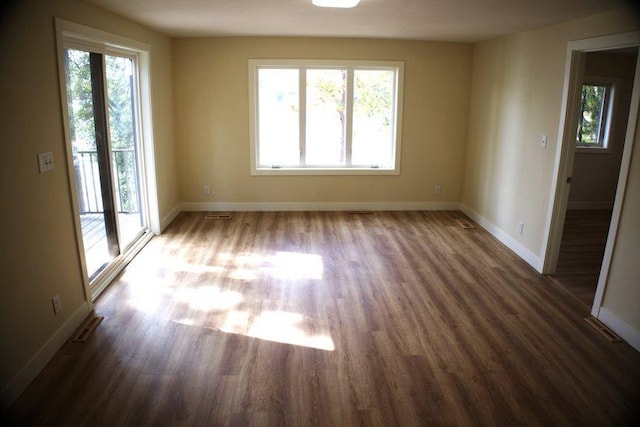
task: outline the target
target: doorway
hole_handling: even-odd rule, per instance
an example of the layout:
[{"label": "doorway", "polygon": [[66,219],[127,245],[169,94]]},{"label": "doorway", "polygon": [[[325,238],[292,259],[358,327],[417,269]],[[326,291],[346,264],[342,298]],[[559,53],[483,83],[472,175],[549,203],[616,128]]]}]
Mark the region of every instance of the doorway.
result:
[{"label": "doorway", "polygon": [[[570,191],[573,185],[574,161],[576,157],[576,141],[597,142],[594,137],[579,138],[580,126],[579,119],[585,107],[582,102],[583,83],[593,86],[602,86],[607,84],[597,81],[585,82],[585,71],[587,56],[592,52],[603,53],[620,50],[619,54],[630,53],[636,56],[636,61],[631,92],[628,118],[620,130],[624,135],[621,159],[616,179],[617,184],[614,191],[613,202],[606,239],[591,309],[591,313],[594,317],[599,318],[614,247],[617,235],[631,161],[631,155],[635,141],[635,132],[640,104],[640,74],[638,64],[638,46],[640,46],[640,31],[631,32],[569,42],[565,70],[565,78],[560,125],[561,133],[558,140],[552,198],[547,220],[543,257],[544,261],[542,273],[554,275],[558,264],[565,221],[569,205]],[[593,169],[587,169],[588,174],[593,174]]]},{"label": "doorway", "polygon": [[147,229],[146,213],[141,202],[144,196],[141,183],[140,164],[141,151],[137,136],[136,99],[134,83],[135,57],[100,53],[65,47],[65,69],[67,88],[67,96],[75,185],[81,225],[87,276],[92,283],[115,258],[126,251]]},{"label": "doorway", "polygon": [[[141,119],[140,70],[138,52],[98,43],[93,44],[84,39],[80,39],[63,34],[60,54],[61,76],[69,174],[74,203],[78,241],[88,297],[95,300],[115,276],[145,244],[151,238],[145,169],[146,159],[143,143],[143,123]],[[60,26],[67,25],[60,20]]]},{"label": "doorway", "polygon": [[638,47],[584,53],[584,68],[581,80],[581,91],[570,190],[556,270],[552,277],[566,289],[589,310],[593,305],[609,230],[623,152],[638,54]]}]

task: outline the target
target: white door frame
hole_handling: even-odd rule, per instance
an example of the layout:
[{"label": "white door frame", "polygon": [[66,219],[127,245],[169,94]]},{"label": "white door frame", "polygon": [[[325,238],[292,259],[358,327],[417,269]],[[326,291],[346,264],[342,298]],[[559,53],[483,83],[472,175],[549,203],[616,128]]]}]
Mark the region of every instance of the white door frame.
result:
[{"label": "white door frame", "polygon": [[[543,274],[554,274],[556,269],[568,200],[570,186],[566,179],[571,176],[575,154],[574,143],[579,110],[579,101],[584,64],[584,53],[589,52],[607,50],[629,47],[640,46],[640,31],[624,33],[568,42],[561,115],[552,186],[555,190],[551,195],[545,228],[545,239],[543,243]],[[612,215],[602,265],[591,312],[593,316],[598,317],[606,285],[622,207],[630,164],[632,150],[635,140],[635,133],[640,101],[640,56],[639,54],[636,68],[623,153]]]},{"label": "white door frame", "polygon": [[[73,209],[79,260],[82,268],[85,297],[90,309],[93,307],[93,302],[152,236],[160,233],[160,223],[155,168],[151,101],[150,62],[151,45],[58,18],[55,18],[57,56],[63,129],[65,133],[68,180]],[[140,136],[144,153],[141,171],[145,179],[140,183],[146,187],[146,200],[150,232],[146,234],[127,251],[114,259],[112,263],[90,283],[87,271],[82,231],[79,216],[79,208],[73,168],[73,158],[68,117],[69,117],[64,66],[64,50],[67,43],[89,46],[93,51],[114,50],[137,56],[139,101],[137,107],[140,120]]]}]

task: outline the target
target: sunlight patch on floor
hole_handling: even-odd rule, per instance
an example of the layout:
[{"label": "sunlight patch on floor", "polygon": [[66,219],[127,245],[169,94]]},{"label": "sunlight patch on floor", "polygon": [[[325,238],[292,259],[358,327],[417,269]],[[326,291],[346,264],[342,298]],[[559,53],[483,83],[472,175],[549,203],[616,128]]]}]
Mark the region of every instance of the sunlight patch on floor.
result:
[{"label": "sunlight patch on floor", "polygon": [[248,312],[238,311],[230,311],[227,316],[220,330],[227,333],[237,334],[269,341],[313,348],[328,351],[335,351],[335,346],[330,336],[326,335],[311,335],[306,333],[299,324],[304,323],[304,316],[299,313],[280,311],[264,311],[255,316],[251,316]]},{"label": "sunlight patch on floor", "polygon": [[[128,297],[128,304],[138,310],[150,314],[166,312],[172,322],[184,325],[207,328],[233,334],[269,341],[330,351],[334,351],[335,346],[331,337],[318,330],[317,322],[306,314],[292,311],[255,309],[263,305],[259,288],[253,300],[250,286],[245,292],[237,291],[238,281],[250,282],[260,278],[273,279],[264,286],[278,286],[278,281],[317,281],[323,279],[324,271],[323,259],[320,255],[295,252],[278,251],[270,254],[248,253],[223,253],[216,258],[215,265],[198,264],[181,260],[177,257],[157,254],[146,259],[140,257],[138,262],[128,268],[122,279],[136,283]],[[148,275],[158,263],[163,266],[159,275]]]},{"label": "sunlight patch on floor", "polygon": [[127,304],[136,310],[151,314],[155,313],[159,310],[167,292],[166,289],[169,283],[165,278],[149,275],[143,265],[138,264],[133,268],[128,268],[121,279],[136,284],[128,288],[131,290],[128,294]]},{"label": "sunlight patch on floor", "polygon": [[277,252],[267,263],[266,271],[275,279],[281,279],[298,280],[302,279],[317,280],[323,280],[324,267],[322,257],[318,255],[290,252]]},{"label": "sunlight patch on floor", "polygon": [[216,286],[202,286],[197,288],[181,288],[176,290],[173,295],[174,300],[188,304],[190,308],[205,311],[215,311],[226,310],[235,307],[243,301],[244,297],[239,292],[231,291],[224,291]]},{"label": "sunlight patch on floor", "polygon": [[324,266],[321,255],[279,251],[272,255],[261,255],[253,253],[244,253],[236,255],[228,254],[221,254],[218,259],[223,262],[230,262],[234,267],[229,274],[229,277],[239,280],[254,280],[262,274],[275,279],[288,280],[323,280]]}]

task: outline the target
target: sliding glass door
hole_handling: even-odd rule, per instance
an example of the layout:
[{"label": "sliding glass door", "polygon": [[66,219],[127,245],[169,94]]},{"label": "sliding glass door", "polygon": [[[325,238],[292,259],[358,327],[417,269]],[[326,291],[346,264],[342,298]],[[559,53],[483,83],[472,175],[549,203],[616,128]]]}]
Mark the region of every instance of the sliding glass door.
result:
[{"label": "sliding glass door", "polygon": [[89,49],[65,47],[65,71],[70,141],[72,153],[77,202],[87,274],[92,284],[110,264],[139,240],[148,229],[144,200],[146,200],[142,178],[142,153],[139,134],[136,57],[117,53],[94,52]]},{"label": "sliding glass door", "polygon": [[126,249],[138,238],[146,227],[146,223],[141,205],[139,162],[139,156],[136,119],[136,104],[134,94],[134,63],[132,58],[105,55],[109,132],[111,144],[111,155],[114,187],[115,191],[115,212],[118,218],[120,246]]}]

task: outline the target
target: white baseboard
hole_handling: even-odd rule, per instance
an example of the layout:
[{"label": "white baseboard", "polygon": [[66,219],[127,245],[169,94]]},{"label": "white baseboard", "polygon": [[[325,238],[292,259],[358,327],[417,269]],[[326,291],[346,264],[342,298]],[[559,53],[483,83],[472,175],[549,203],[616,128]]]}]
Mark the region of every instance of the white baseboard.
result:
[{"label": "white baseboard", "polygon": [[460,206],[459,202],[272,202],[207,202],[199,203],[183,203],[180,210],[187,211],[275,211],[339,211],[362,210],[389,211],[430,210],[459,210]]},{"label": "white baseboard", "polygon": [[76,309],[69,318],[49,339],[8,383],[0,393],[1,409],[3,413],[12,404],[37,376],[61,347],[82,324],[85,320],[91,311],[88,302],[83,302],[81,306]]},{"label": "white baseboard", "polygon": [[567,207],[568,210],[609,210],[613,209],[614,201],[569,201]]},{"label": "white baseboard", "polygon": [[506,232],[482,216],[472,209],[461,203],[460,210],[484,228],[498,240],[514,252],[526,262],[539,272],[542,273],[542,269],[543,263],[539,255],[537,255],[523,245],[512,237]]},{"label": "white baseboard", "polygon": [[160,223],[160,232],[164,231],[168,225],[172,222],[183,209],[182,208],[182,204],[178,204],[164,217],[162,219]]},{"label": "white baseboard", "polygon": [[638,351],[640,351],[640,332],[635,329],[605,307],[600,307],[600,309],[597,318]]}]

